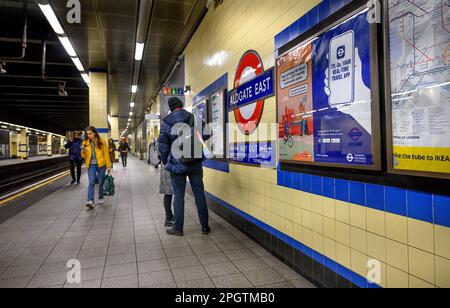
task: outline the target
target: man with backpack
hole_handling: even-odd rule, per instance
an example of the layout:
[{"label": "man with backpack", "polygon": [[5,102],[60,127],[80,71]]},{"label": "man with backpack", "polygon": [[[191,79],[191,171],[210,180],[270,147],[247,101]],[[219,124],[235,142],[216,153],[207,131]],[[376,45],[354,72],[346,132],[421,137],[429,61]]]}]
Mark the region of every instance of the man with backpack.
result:
[{"label": "man with backpack", "polygon": [[[188,177],[193,191],[203,234],[209,234],[211,230],[209,226],[209,216],[203,181],[203,163],[202,146],[198,139],[199,132],[195,125],[196,119],[193,114],[185,110],[182,101],[175,97],[169,98],[169,108],[171,112],[163,121],[160,136],[158,142],[162,162],[171,174],[171,180],[174,192],[174,201],[175,221],[172,229],[167,230],[168,234],[176,236],[183,236],[184,220],[185,195],[187,180]],[[199,136],[206,140],[208,136]],[[190,149],[186,151],[185,145]],[[203,130],[203,126],[199,127]]]}]

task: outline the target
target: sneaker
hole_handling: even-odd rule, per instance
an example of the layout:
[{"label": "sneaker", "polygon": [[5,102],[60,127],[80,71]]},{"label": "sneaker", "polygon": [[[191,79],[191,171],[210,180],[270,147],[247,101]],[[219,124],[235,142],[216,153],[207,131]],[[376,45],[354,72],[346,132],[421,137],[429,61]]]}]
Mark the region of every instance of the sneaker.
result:
[{"label": "sneaker", "polygon": [[99,199],[98,202],[99,205],[104,205],[105,204],[104,199]]},{"label": "sneaker", "polygon": [[173,220],[169,219],[166,219],[165,223],[165,227],[173,227],[174,225],[174,224]]},{"label": "sneaker", "polygon": [[88,201],[90,202],[86,203],[86,208],[87,206],[88,211],[94,209],[94,202],[92,201]]},{"label": "sneaker", "polygon": [[166,231],[167,233],[168,234],[174,236],[183,237],[184,235],[184,233],[183,232],[172,229],[170,229]]},{"label": "sneaker", "polygon": [[211,231],[210,227],[203,227],[202,229],[202,233],[203,235],[207,235],[211,233]]},{"label": "sneaker", "polygon": [[76,182],[77,181],[73,180],[70,185],[74,185]]}]

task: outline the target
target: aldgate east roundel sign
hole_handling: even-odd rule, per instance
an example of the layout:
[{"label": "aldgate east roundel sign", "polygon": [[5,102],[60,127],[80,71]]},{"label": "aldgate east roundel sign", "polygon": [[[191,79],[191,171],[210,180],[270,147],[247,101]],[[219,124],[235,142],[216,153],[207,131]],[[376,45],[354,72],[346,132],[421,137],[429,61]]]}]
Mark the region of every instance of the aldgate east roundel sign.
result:
[{"label": "aldgate east roundel sign", "polygon": [[263,62],[257,52],[252,50],[246,52],[240,61],[237,69],[234,84],[235,88],[229,94],[229,110],[234,112],[236,121],[241,131],[247,135],[252,134],[258,126],[263,114],[264,104],[265,98],[275,95],[274,68],[264,72]]}]

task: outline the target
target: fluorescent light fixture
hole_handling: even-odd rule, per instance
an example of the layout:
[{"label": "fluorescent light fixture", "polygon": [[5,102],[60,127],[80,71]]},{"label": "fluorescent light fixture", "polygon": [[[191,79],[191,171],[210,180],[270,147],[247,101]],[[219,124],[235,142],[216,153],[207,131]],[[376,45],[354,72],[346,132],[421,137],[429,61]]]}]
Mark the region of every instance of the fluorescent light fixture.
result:
[{"label": "fluorescent light fixture", "polygon": [[68,37],[64,36],[65,37],[58,37],[63,46],[68,54],[72,57],[77,57],[77,55]]},{"label": "fluorescent light fixture", "polygon": [[137,61],[141,61],[143,57],[144,48],[145,44],[143,43],[136,43],[135,60]]},{"label": "fluorescent light fixture", "polygon": [[137,93],[138,87],[137,85],[133,85],[132,88],[132,93]]},{"label": "fluorescent light fixture", "polygon": [[84,71],[84,68],[79,58],[77,57],[73,57],[71,58],[73,62],[79,71],[82,72]]},{"label": "fluorescent light fixture", "polygon": [[135,107],[135,103],[133,102],[131,102],[130,105],[131,108],[134,108]]},{"label": "fluorescent light fixture", "polygon": [[133,112],[130,112],[129,115],[132,116],[133,114]]},{"label": "fluorescent light fixture", "polygon": [[89,75],[86,73],[82,73],[81,75],[85,82],[85,83],[89,85],[90,81]]},{"label": "fluorescent light fixture", "polygon": [[41,10],[45,16],[55,32],[59,35],[63,35],[64,31],[50,4],[39,4],[39,6]]},{"label": "fluorescent light fixture", "polygon": [[1,126],[2,128],[7,129],[9,127],[5,126]]}]

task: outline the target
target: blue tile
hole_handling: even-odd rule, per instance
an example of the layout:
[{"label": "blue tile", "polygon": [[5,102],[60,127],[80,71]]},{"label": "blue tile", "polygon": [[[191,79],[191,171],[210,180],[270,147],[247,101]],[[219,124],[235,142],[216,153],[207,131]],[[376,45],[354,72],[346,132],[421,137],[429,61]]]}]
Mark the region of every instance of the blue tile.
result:
[{"label": "blue tile", "polygon": [[346,3],[345,2],[344,0],[332,0],[331,3],[331,12],[333,13],[344,7]]},{"label": "blue tile", "polygon": [[294,22],[289,28],[289,41],[291,41],[298,37],[299,35],[299,25],[298,21],[296,22]]},{"label": "blue tile", "polygon": [[311,175],[303,174],[302,175],[302,191],[308,192],[311,193],[312,189],[312,180]]},{"label": "blue tile", "polygon": [[450,227],[450,197],[446,196],[436,195],[434,197],[434,223],[441,226]]},{"label": "blue tile", "polygon": [[353,272],[351,274],[351,282],[361,288],[368,288],[368,283],[367,279]]},{"label": "blue tile", "polygon": [[326,197],[334,199],[335,197],[335,180],[331,178],[324,177],[323,180],[323,195]]},{"label": "blue tile", "polygon": [[366,205],[371,208],[382,211],[386,210],[385,209],[385,197],[384,186],[380,185],[370,184],[366,184]]},{"label": "blue tile", "polygon": [[308,20],[307,15],[303,15],[298,21],[299,29],[299,35],[300,35],[307,31],[308,27]]},{"label": "blue tile", "polygon": [[292,188],[293,184],[293,173],[291,172],[286,172],[285,175],[285,187]]},{"label": "blue tile", "polygon": [[407,190],[398,188],[390,187],[386,187],[385,189],[386,205],[386,211],[395,214],[403,216],[407,215],[406,195],[406,191]]},{"label": "blue tile", "polygon": [[324,263],[324,256],[321,254],[315,251],[313,251],[313,253],[312,258],[317,262],[318,262],[323,265]]},{"label": "blue tile", "polygon": [[275,48],[276,50],[282,47],[281,40],[281,35],[279,34],[275,36]]},{"label": "blue tile", "polygon": [[343,266],[339,264],[336,264],[337,268],[337,274],[346,279],[350,281],[351,279],[351,271]]},{"label": "blue tile", "polygon": [[365,206],[366,205],[365,198],[365,184],[360,182],[352,182],[354,181],[350,182],[350,202],[354,204]]},{"label": "blue tile", "polygon": [[277,181],[279,186],[284,186],[285,181],[284,178],[284,171],[278,171]]},{"label": "blue tile", "polygon": [[408,217],[419,220],[425,221],[433,224],[433,202],[432,195],[428,193],[425,193],[413,191],[407,191],[407,209]]},{"label": "blue tile", "polygon": [[[324,0],[318,5],[319,15],[319,20],[322,21],[331,15],[331,5],[330,0]],[[337,0],[332,0],[335,1]]]},{"label": "blue tile", "polygon": [[322,196],[323,194],[323,190],[322,177],[318,176],[313,176],[311,177],[312,181],[312,193]]},{"label": "blue tile", "polygon": [[336,262],[326,257],[324,257],[324,266],[325,266],[331,270],[335,272],[337,271],[337,266]]},{"label": "blue tile", "polygon": [[319,11],[318,6],[316,6],[307,13],[308,19],[308,27],[309,29],[315,26],[319,23]]},{"label": "blue tile", "polygon": [[302,174],[300,173],[294,173],[293,182],[294,182],[293,184],[293,188],[297,190],[301,190],[302,188]]},{"label": "blue tile", "polygon": [[346,180],[344,180],[336,179],[335,183],[336,191],[336,199],[341,200],[339,201],[349,202],[349,182]]},{"label": "blue tile", "polygon": [[303,254],[304,254],[312,258],[313,254],[313,250],[310,248],[306,246],[303,246],[303,251],[302,249]]}]

